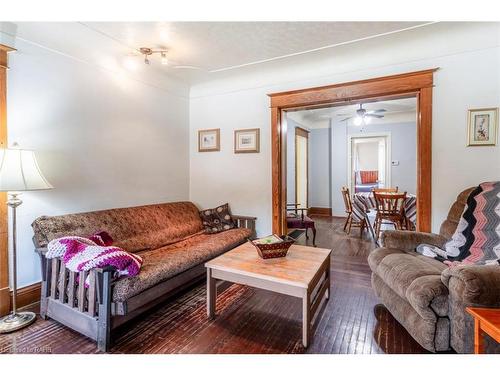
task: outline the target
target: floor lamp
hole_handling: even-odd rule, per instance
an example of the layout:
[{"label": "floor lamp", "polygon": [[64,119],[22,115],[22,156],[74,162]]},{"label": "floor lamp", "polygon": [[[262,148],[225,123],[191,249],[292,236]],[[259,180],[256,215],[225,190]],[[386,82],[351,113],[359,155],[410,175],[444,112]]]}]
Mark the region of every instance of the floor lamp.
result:
[{"label": "floor lamp", "polygon": [[19,192],[28,191],[51,189],[52,187],[44,177],[39,168],[33,151],[19,149],[15,143],[12,148],[0,149],[0,191],[8,192],[9,197],[7,203],[11,209],[12,227],[12,313],[0,319],[0,333],[6,333],[15,331],[27,326],[36,320],[36,315],[32,312],[18,312],[16,304],[17,294],[17,267],[16,220],[16,208],[21,205],[22,201],[19,197]]}]

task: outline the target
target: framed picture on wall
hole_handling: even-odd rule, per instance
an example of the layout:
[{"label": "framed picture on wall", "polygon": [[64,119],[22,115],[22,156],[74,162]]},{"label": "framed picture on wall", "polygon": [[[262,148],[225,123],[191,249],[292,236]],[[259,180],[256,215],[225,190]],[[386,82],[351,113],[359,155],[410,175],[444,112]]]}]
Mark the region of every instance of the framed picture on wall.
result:
[{"label": "framed picture on wall", "polygon": [[498,124],[498,108],[483,108],[479,109],[470,109],[468,112],[468,126],[467,130],[468,134],[468,139],[467,146],[493,146],[497,144]]},{"label": "framed picture on wall", "polygon": [[240,129],[234,131],[234,153],[260,153],[260,128],[255,128],[253,129]]},{"label": "framed picture on wall", "polygon": [[207,129],[203,130],[198,130],[198,151],[201,152],[220,151],[220,129]]}]

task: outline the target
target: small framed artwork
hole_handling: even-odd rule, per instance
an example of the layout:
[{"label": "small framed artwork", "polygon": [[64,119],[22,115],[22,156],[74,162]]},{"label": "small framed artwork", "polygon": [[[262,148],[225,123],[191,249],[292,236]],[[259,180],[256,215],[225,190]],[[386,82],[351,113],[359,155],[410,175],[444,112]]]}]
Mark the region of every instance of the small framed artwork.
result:
[{"label": "small framed artwork", "polygon": [[255,128],[253,129],[240,129],[234,131],[234,153],[260,153],[260,128]]},{"label": "small framed artwork", "polygon": [[220,151],[220,129],[207,129],[203,130],[198,130],[198,151],[201,152]]},{"label": "small framed artwork", "polygon": [[468,112],[468,139],[467,146],[493,146],[497,144],[498,122],[498,108],[483,108],[481,109],[470,109]]}]

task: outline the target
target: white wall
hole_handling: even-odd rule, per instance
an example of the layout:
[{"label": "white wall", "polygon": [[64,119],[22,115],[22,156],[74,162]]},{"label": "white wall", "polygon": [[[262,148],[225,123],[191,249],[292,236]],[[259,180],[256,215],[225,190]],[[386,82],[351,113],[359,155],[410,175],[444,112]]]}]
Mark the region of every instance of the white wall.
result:
[{"label": "white wall", "polygon": [[331,146],[330,128],[321,128],[319,129],[311,129],[309,136],[310,145],[309,158],[310,162],[309,185],[309,206],[314,207],[331,208],[331,156],[330,152]]},{"label": "white wall", "polygon": [[189,199],[189,155],[188,148],[189,94],[187,85],[173,93],[77,61],[18,40],[16,46],[18,52],[11,54],[8,75],[8,122],[9,144],[16,140],[23,147],[36,150],[41,170],[56,189],[48,191],[26,193],[21,196],[25,203],[18,208],[18,252],[19,286],[27,285],[40,280],[39,262],[33,251],[31,222],[40,215],[54,215],[92,210]]},{"label": "white wall", "polygon": [[[400,162],[398,166],[391,166],[391,186],[398,186],[400,191],[405,191],[412,194],[416,193],[416,122],[377,124],[369,125],[362,127],[355,126],[344,122],[332,123],[333,132],[332,139],[332,159],[331,163],[332,169],[332,214],[335,216],[345,216],[344,203],[340,192],[343,185],[348,187],[348,145],[348,137],[351,135],[360,135],[367,136],[371,134],[376,135],[383,133],[387,133],[391,135],[391,160]],[[378,168],[377,159],[375,159],[375,164],[369,165],[360,169],[374,170]],[[360,144],[359,146],[363,147],[368,144]],[[377,151],[378,145],[374,144]]]},{"label": "white wall", "polygon": [[296,203],[295,190],[295,127],[303,127],[302,125],[293,120],[288,116],[286,120],[287,128],[287,145],[286,149],[287,157],[287,177],[287,203]]},{"label": "white wall", "polygon": [[357,150],[358,156],[359,170],[377,170],[378,168],[379,139],[374,139],[370,142],[361,143],[357,144]]},{"label": "white wall", "polygon": [[[191,141],[190,198],[203,206],[212,206],[223,197],[234,207],[234,211],[258,216],[258,232],[262,234],[271,232],[271,185],[270,116],[268,93],[339,83],[438,67],[433,94],[433,186],[432,222],[434,231],[438,229],[456,195],[462,190],[485,180],[497,180],[500,176],[500,147],[465,147],[467,108],[500,106],[500,29],[497,23],[439,23],[427,27],[365,41],[286,60],[280,60],[253,68],[242,68],[237,75],[227,72],[217,80],[195,85],[191,88],[190,114]],[[241,127],[261,127],[261,154],[232,155],[232,130]],[[196,129],[222,127],[222,152],[199,154],[196,149]]]}]

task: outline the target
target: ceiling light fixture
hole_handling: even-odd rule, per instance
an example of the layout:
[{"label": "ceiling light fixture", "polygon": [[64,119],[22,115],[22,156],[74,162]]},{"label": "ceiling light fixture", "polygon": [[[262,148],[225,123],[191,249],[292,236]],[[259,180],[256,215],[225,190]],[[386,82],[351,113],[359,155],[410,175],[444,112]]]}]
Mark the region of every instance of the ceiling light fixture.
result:
[{"label": "ceiling light fixture", "polygon": [[[361,103],[358,110],[356,110],[356,114],[353,121],[354,125],[358,126],[362,125],[366,125],[370,123],[371,122],[373,118],[379,118],[379,119],[384,117],[384,115],[380,114],[387,111],[385,109],[381,109],[373,110],[368,111],[362,107],[363,104]],[[341,121],[343,121],[347,120],[351,117],[349,117]]]},{"label": "ceiling light fixture", "polygon": [[147,47],[142,47],[138,49],[140,50],[139,51],[144,57],[144,62],[147,66],[151,64],[150,57],[154,54],[160,54],[161,56],[161,64],[164,65],[168,65],[168,59],[166,53],[167,55],[168,50],[166,49],[157,49],[157,50]]},{"label": "ceiling light fixture", "polygon": [[161,64],[164,65],[168,65],[169,61],[167,57],[165,52],[162,52],[161,55]]}]

